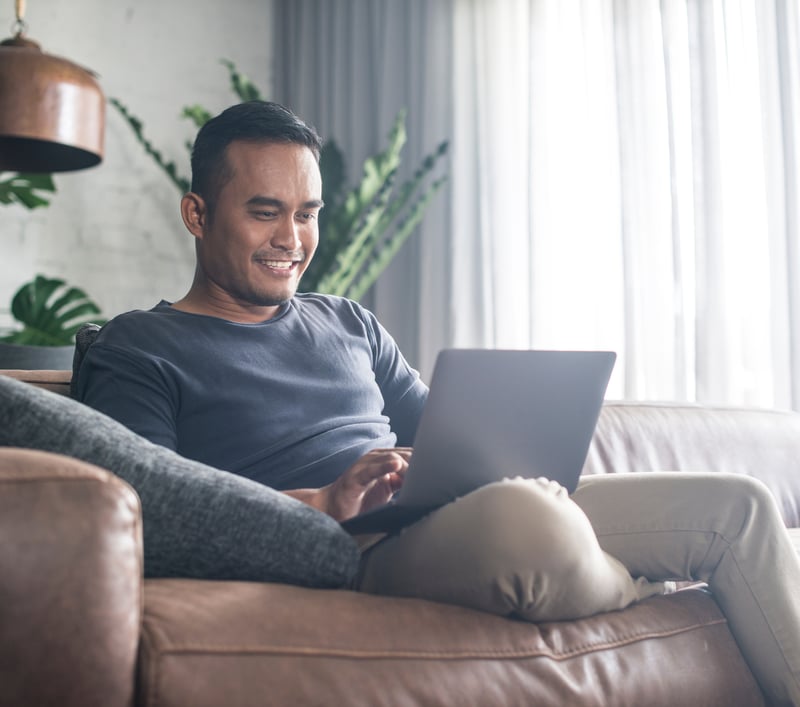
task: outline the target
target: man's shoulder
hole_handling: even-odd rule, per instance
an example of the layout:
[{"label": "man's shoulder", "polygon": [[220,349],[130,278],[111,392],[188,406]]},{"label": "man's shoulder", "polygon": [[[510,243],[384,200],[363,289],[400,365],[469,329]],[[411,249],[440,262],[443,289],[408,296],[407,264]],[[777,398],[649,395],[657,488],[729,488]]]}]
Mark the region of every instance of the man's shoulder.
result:
[{"label": "man's shoulder", "polygon": [[135,342],[141,342],[147,339],[152,335],[161,333],[174,327],[178,319],[170,316],[171,309],[168,302],[162,301],[149,310],[132,310],[116,315],[102,326],[96,338],[94,343],[125,346]]}]

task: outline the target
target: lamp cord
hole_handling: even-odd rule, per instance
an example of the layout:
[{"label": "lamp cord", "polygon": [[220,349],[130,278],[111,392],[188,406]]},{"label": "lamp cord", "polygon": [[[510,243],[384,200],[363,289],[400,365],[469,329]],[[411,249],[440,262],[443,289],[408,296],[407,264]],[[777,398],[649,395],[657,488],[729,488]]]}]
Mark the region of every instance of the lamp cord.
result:
[{"label": "lamp cord", "polygon": [[26,8],[26,0],[15,0],[15,8],[16,20],[13,24],[11,29],[13,34],[18,37],[24,34],[27,28],[27,25],[24,20],[24,16]]}]

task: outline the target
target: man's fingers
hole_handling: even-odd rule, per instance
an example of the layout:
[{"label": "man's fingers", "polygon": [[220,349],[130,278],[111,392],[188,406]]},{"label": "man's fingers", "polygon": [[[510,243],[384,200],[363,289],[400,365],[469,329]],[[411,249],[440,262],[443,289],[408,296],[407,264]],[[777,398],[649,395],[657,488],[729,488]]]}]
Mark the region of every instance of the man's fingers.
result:
[{"label": "man's fingers", "polygon": [[373,481],[387,475],[397,475],[400,482],[407,468],[410,455],[405,449],[386,449],[384,450],[373,450],[366,455],[352,468],[353,476],[357,482],[363,485],[367,485]]},{"label": "man's fingers", "polygon": [[411,455],[411,448],[388,448],[373,450],[362,457],[335,481],[324,489],[326,496],[325,511],[338,520],[348,518],[364,510],[386,502],[402,485]]},{"label": "man's fingers", "polygon": [[407,461],[410,460],[413,448],[409,447],[395,447],[391,448],[383,448],[373,449],[364,456],[368,457],[374,454],[376,455],[393,454],[401,457]]},{"label": "man's fingers", "polygon": [[387,480],[391,488],[392,494],[398,491],[402,486],[406,470],[405,469],[401,471],[394,473],[388,475]]}]

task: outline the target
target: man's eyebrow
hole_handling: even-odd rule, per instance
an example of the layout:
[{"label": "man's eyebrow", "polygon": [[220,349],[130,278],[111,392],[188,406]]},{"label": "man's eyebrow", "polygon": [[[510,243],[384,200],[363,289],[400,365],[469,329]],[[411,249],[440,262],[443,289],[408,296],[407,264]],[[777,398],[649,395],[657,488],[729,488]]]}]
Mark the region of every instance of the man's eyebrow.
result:
[{"label": "man's eyebrow", "polygon": [[[246,203],[247,206],[270,206],[278,208],[285,208],[286,206],[285,202],[277,198],[257,195],[250,198]],[[304,202],[301,206],[308,209],[315,208],[322,209],[325,203],[320,199],[315,199]]]}]

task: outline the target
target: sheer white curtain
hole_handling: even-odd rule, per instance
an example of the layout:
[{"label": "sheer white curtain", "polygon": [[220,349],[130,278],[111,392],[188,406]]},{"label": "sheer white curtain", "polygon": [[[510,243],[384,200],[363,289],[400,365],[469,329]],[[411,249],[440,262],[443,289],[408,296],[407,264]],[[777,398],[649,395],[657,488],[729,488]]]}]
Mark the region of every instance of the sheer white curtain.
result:
[{"label": "sheer white curtain", "polygon": [[800,25],[796,0],[433,0],[397,3],[389,0],[296,0],[279,4],[278,93],[359,158],[376,147],[396,107],[409,107],[410,160],[443,137],[451,137],[450,186],[414,241],[375,290],[370,304],[397,336],[412,361],[426,373],[441,346],[612,348],[620,355],[609,393],[614,397],[700,400],[800,408],[800,259],[798,255],[798,150]]}]

